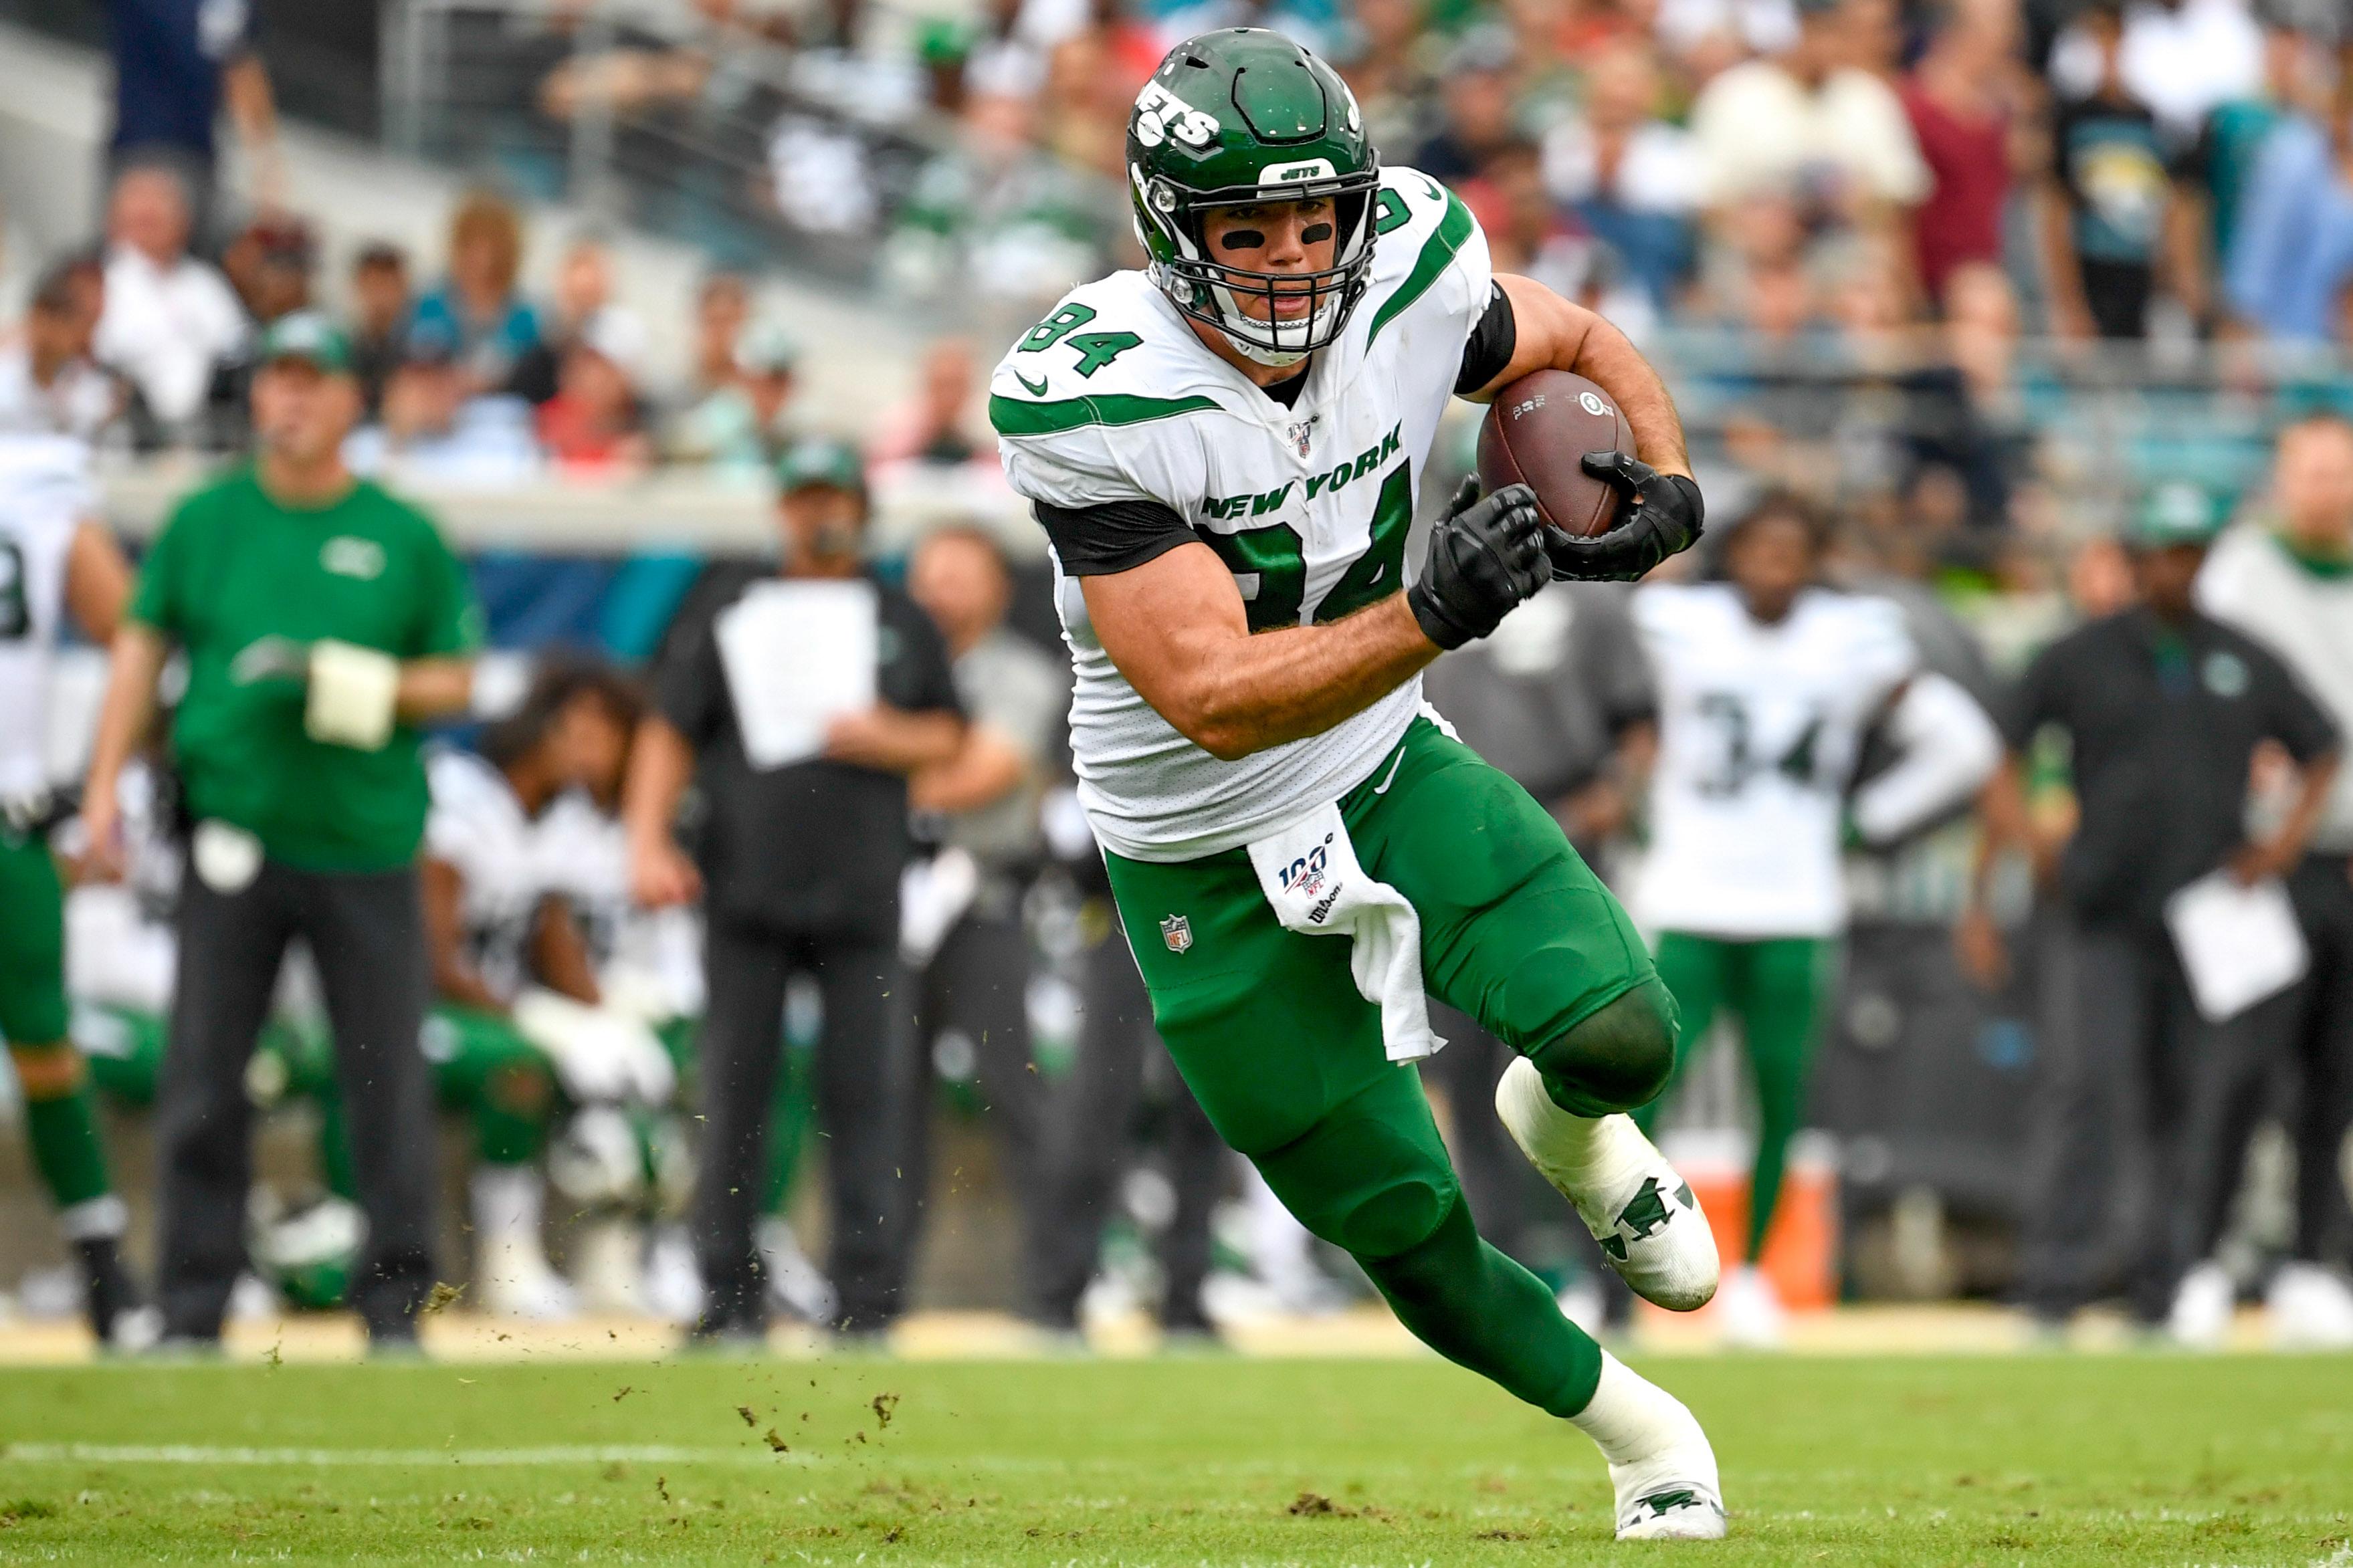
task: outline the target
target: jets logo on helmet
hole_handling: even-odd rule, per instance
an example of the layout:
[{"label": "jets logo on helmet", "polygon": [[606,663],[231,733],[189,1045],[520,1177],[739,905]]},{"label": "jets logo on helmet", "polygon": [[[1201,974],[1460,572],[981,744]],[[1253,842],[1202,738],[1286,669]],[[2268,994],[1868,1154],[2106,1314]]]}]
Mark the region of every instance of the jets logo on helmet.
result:
[{"label": "jets logo on helmet", "polygon": [[1219,136],[1220,129],[1218,120],[1177,99],[1156,82],[1147,82],[1137,97],[1132,131],[1137,140],[1148,146],[1155,146],[1170,137],[1196,149],[1207,149]]},{"label": "jets logo on helmet", "polygon": [[[1134,224],[1155,284],[1186,315],[1217,329],[1245,356],[1263,364],[1290,365],[1337,338],[1368,286],[1375,237],[1372,207],[1380,171],[1354,96],[1330,67],[1290,40],[1265,29],[1234,28],[1199,35],[1172,50],[1139,94],[1130,121],[1126,148]],[[1235,266],[1208,254],[1203,219],[1213,208],[1329,200],[1333,211],[1332,264],[1317,270],[1275,273]],[[1303,296],[1304,310],[1291,316],[1275,308],[1278,296],[1293,309]]]}]

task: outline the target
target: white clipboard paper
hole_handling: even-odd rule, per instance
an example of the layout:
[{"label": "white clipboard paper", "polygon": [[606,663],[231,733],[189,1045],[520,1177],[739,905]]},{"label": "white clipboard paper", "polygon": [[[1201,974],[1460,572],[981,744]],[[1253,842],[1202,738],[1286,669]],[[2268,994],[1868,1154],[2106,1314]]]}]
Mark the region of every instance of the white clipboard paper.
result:
[{"label": "white clipboard paper", "polygon": [[879,648],[878,601],[873,585],[864,581],[774,580],[754,584],[714,619],[714,637],[740,735],[748,759],[755,769],[771,770],[816,756],[823,748],[827,725],[835,717],[865,710],[876,702]]},{"label": "white clipboard paper", "polygon": [[2200,1014],[2210,1023],[2221,1023],[2296,984],[2307,971],[2310,954],[2284,885],[2275,878],[2244,887],[2219,869],[2180,889],[2167,900],[2165,915]]}]

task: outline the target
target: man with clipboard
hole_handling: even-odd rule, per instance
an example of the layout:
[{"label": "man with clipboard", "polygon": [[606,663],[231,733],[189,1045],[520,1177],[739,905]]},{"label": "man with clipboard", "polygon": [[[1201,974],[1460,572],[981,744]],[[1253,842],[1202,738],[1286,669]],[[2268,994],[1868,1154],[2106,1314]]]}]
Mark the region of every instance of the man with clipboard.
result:
[{"label": "man with clipboard", "polygon": [[[796,972],[813,976],[824,998],[816,1092],[830,1162],[832,1274],[840,1293],[840,1331],[879,1334],[900,1310],[920,1194],[906,1188],[922,1088],[898,948],[898,878],[910,855],[906,776],[956,752],[965,729],[942,637],[912,599],[868,574],[862,552],[868,500],[858,454],[839,441],[809,440],[788,449],[778,467],[782,563],[715,564],[689,595],[655,663],[655,710],[638,732],[622,805],[634,895],[648,907],[704,900],[709,1001],[698,1048],[702,1136],[691,1224],[706,1295],[695,1334],[707,1341],[755,1340],[765,1329],[765,1299],[753,1239],[786,984]],[[697,789],[692,858],[681,849],[672,829],[690,783]]]}]

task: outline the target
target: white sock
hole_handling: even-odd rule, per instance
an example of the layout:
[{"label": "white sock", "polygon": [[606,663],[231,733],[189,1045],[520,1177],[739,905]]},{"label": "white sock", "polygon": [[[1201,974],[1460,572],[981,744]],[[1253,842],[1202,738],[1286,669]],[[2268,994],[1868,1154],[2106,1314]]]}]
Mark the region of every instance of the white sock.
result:
[{"label": "white sock", "polygon": [[536,1166],[482,1164],[474,1169],[470,1181],[470,1207],[477,1234],[484,1245],[506,1247],[526,1245],[534,1255],[539,1252],[543,1204],[544,1181]]},{"label": "white sock", "polygon": [[1567,1418],[1597,1443],[1607,1460],[1613,1466],[1638,1463],[1651,1457],[1696,1428],[1696,1423],[1678,1399],[1630,1371],[1607,1350],[1601,1351],[1602,1368],[1596,1392],[1585,1409]]},{"label": "white sock", "polygon": [[1532,1065],[1520,1097],[1524,1104],[1535,1111],[1538,1124],[1534,1132],[1546,1163],[1573,1184],[1581,1186],[1614,1152],[1615,1140],[1607,1135],[1609,1117],[1592,1118],[1579,1116],[1560,1108],[1544,1089],[1542,1079]]}]

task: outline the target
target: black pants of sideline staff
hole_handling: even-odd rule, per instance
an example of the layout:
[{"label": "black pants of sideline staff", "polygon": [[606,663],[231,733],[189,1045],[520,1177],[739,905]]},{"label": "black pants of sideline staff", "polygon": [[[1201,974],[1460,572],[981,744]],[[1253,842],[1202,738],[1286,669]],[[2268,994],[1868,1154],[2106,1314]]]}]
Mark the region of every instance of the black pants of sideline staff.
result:
[{"label": "black pants of sideline staff", "polygon": [[1173,1332],[1207,1332],[1210,1325],[1200,1299],[1212,1258],[1212,1219],[1223,1187],[1227,1155],[1222,1141],[1169,1060],[1153,1025],[1150,999],[1125,939],[1115,925],[1084,956],[1082,1017],[1075,1066],[1050,1106],[1049,1169],[1037,1247],[1037,1312],[1043,1325],[1062,1331],[1076,1328],[1080,1304],[1099,1261],[1103,1227],[1116,1202],[1127,1133],[1157,1069],[1165,1073],[1167,1089],[1163,1124],[1167,1174],[1176,1202],[1159,1246],[1164,1285],[1161,1326]]},{"label": "black pants of sideline staff", "polygon": [[418,1047],[430,977],[417,879],[413,868],[378,874],[315,874],[266,862],[248,886],[224,893],[185,866],[178,910],[175,989],[157,1103],[162,1230],[159,1290],[167,1337],[216,1340],[235,1277],[244,1266],[252,1114],[245,1071],[271,1005],[285,951],[295,937],[305,941],[318,970],[334,1041],[337,1076],[367,1239],[355,1272],[352,1300],[376,1342],[411,1340],[432,1278],[431,1244],[436,1218],[430,1070]]},{"label": "black pants of sideline staff", "polygon": [[704,1332],[753,1331],[766,1320],[763,1280],[753,1231],[765,1183],[768,1112],[783,1045],[782,1016],[786,984],[794,973],[809,973],[820,990],[824,1018],[817,1053],[817,1128],[828,1157],[831,1229],[828,1269],[840,1300],[839,1328],[851,1334],[878,1332],[901,1312],[913,1241],[916,1190],[909,1135],[915,1123],[911,1102],[919,1092],[907,980],[894,942],[797,933],[713,920],[706,935],[707,1004],[697,1053],[702,1131],[691,1224],[706,1294],[702,1322]]},{"label": "black pants of sideline staff", "polygon": [[2180,1218],[2176,1250],[2189,1263],[2209,1258],[2221,1237],[2253,1135],[2263,1118],[2283,1103],[2283,1089],[2295,1085],[2287,1120],[2296,1159],[2295,1257],[2303,1261],[2343,1265],[2353,1238],[2342,1160],[2348,1122],[2353,1122],[2353,869],[2344,855],[2307,857],[2287,883],[2311,954],[2307,976],[2288,991],[2254,1006],[2229,1026],[2225,1049],[2203,1058],[2191,1077],[2187,1148],[2197,1159],[2181,1174],[2189,1201]]}]

